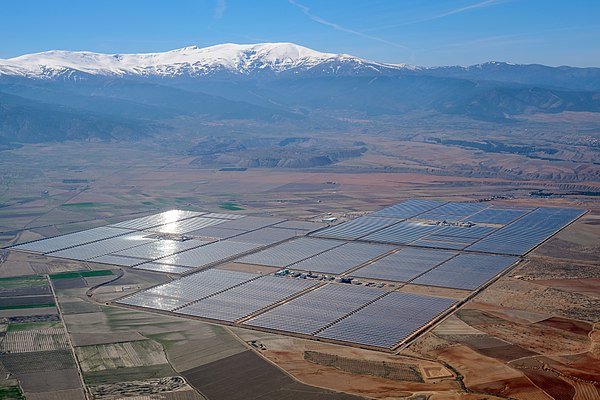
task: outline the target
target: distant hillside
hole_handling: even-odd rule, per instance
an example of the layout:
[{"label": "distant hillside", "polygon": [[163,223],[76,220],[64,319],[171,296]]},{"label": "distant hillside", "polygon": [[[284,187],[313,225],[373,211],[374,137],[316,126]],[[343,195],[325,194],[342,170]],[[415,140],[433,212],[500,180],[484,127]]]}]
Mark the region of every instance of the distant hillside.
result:
[{"label": "distant hillside", "polygon": [[463,116],[476,120],[510,123],[522,115],[574,112],[600,112],[600,69],[522,65],[494,62],[468,67],[427,68],[379,63],[344,54],[323,53],[290,43],[266,43],[254,45],[221,45],[205,48],[189,47],[162,53],[109,55],[87,52],[52,51],[22,56],[0,61],[0,137],[4,143],[36,142],[64,140],[135,140],[149,136],[159,136],[166,140],[174,129],[194,130],[200,123],[206,131],[211,124],[220,125],[264,127],[272,130],[289,126],[308,132],[347,119],[385,120],[416,112]]}]

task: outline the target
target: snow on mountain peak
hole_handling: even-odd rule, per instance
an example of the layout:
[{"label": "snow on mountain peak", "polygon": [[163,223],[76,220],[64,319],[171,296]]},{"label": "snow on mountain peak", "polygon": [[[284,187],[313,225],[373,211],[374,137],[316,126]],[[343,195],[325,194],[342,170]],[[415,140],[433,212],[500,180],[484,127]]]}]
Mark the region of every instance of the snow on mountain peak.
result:
[{"label": "snow on mountain peak", "polygon": [[233,44],[229,43],[202,48],[191,46],[165,52],[136,54],[107,54],[84,51],[71,51],[55,50],[25,55],[4,60],[0,59],[0,74],[50,78],[71,71],[78,71],[95,75],[111,75],[174,76],[183,75],[200,76],[222,71],[244,75],[254,71],[269,70],[276,73],[294,69],[308,70],[321,64],[331,62],[354,62],[358,65],[367,65],[371,68],[381,67],[394,69],[405,68],[398,65],[389,65],[372,62],[348,55],[319,52],[305,47],[290,43]]}]

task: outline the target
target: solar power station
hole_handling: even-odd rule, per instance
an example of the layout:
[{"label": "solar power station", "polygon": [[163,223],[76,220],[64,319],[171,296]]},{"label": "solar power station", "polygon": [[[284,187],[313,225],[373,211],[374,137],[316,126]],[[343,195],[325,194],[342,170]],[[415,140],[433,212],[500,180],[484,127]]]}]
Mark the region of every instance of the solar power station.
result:
[{"label": "solar power station", "polygon": [[[290,221],[280,218],[174,210],[98,228],[13,246],[13,249],[59,257],[182,276],[174,280],[119,299],[117,303],[126,306],[137,307],[220,323],[381,350],[392,350],[409,341],[456,308],[462,301],[494,280],[533,249],[581,216],[585,210],[560,208],[510,207],[480,203],[465,203],[424,200],[409,200],[347,222],[331,226],[302,221]],[[453,289],[453,295],[437,290],[431,288]],[[268,272],[258,273],[261,267]]]}]

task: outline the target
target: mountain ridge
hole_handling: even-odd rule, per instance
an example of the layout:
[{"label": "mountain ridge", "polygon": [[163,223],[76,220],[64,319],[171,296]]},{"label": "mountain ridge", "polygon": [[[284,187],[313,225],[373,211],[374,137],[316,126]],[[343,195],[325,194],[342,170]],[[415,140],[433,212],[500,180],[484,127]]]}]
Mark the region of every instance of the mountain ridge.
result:
[{"label": "mountain ridge", "polygon": [[[305,72],[321,67],[318,72],[331,75],[390,74],[402,73],[411,71],[439,76],[456,77],[480,78],[480,74],[496,70],[534,69],[538,71],[575,71],[579,73],[600,73],[600,68],[594,67],[547,66],[539,64],[518,64],[500,61],[493,61],[467,66],[454,65],[448,66],[425,67],[400,63],[386,63],[374,61],[347,54],[322,52],[289,42],[275,42],[271,43],[243,44],[226,43],[201,48],[194,45],[163,52],[141,53],[119,53],[111,54],[86,51],[52,50],[24,55],[0,60],[0,76],[17,76],[44,79],[69,76],[75,72],[93,75],[121,77],[129,76],[146,77],[178,77],[185,76],[194,77],[213,76],[221,71],[242,76],[265,72],[270,72],[276,75],[288,72],[298,73]],[[348,68],[339,68],[344,65]]]},{"label": "mountain ridge", "polygon": [[202,48],[191,46],[164,52],[131,54],[109,54],[81,51],[54,50],[24,55],[8,59],[0,59],[0,75],[11,75],[35,78],[52,78],[73,71],[94,75],[115,76],[157,76],[162,77],[187,75],[196,77],[212,75],[216,71],[226,71],[233,74],[246,75],[264,70],[275,74],[293,70],[306,71],[319,66],[333,63],[350,64],[357,70],[364,68],[374,70],[400,70],[413,68],[408,66],[380,63],[345,54],[324,53],[291,43],[281,42],[279,43],[263,43],[251,45],[225,44]]},{"label": "mountain ridge", "polygon": [[[52,51],[20,56],[0,61],[0,137],[10,141],[82,139],[119,140],[149,136],[165,139],[175,132],[227,132],[241,127],[274,131],[291,129],[310,132],[340,127],[345,120],[369,120],[372,124],[390,127],[389,123],[409,115],[458,116],[472,120],[511,124],[533,114],[556,114],[564,112],[585,112],[600,113],[600,68],[551,67],[533,64],[523,65],[493,61],[468,67],[451,66],[431,68],[379,63],[344,54],[324,53],[290,43],[267,43],[252,45],[225,44],[203,48],[192,46],[166,52],[126,55],[85,52]],[[111,125],[101,124],[103,120],[110,121]]]}]

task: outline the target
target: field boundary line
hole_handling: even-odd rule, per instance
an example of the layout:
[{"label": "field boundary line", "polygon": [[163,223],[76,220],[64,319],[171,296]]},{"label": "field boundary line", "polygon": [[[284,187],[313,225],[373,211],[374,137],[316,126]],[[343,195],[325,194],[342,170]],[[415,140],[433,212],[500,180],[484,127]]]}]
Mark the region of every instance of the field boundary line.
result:
[{"label": "field boundary line", "polygon": [[80,363],[77,358],[73,344],[71,340],[70,334],[63,316],[62,310],[51,279],[50,279],[49,275],[46,275],[51,291],[55,301],[57,310],[59,314],[60,319],[64,329],[74,362],[77,368],[77,372],[81,383],[83,392],[86,400],[91,400],[90,394],[84,380],[83,374]]}]

